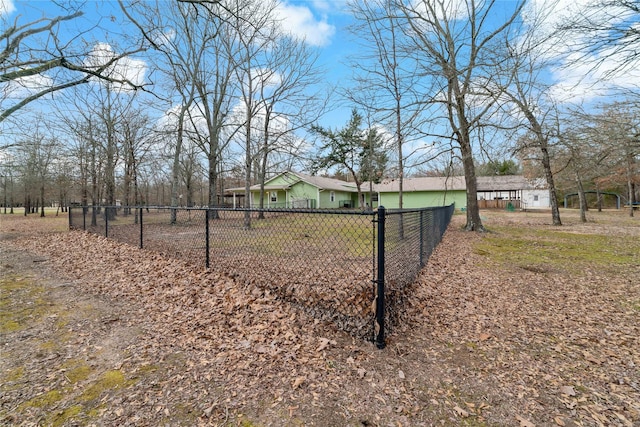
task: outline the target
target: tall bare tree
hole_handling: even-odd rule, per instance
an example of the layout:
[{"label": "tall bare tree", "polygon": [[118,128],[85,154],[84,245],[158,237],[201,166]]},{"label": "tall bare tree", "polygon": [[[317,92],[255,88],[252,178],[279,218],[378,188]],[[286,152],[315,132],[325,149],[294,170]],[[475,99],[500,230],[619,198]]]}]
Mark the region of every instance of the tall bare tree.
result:
[{"label": "tall bare tree", "polygon": [[439,93],[433,97],[446,111],[445,115],[454,141],[460,151],[464,168],[467,196],[466,231],[483,231],[484,227],[479,214],[473,144],[474,133],[483,125],[487,114],[493,107],[492,97],[487,92],[493,78],[490,65],[499,59],[493,55],[493,45],[518,17],[525,1],[518,1],[504,19],[499,19],[495,11],[499,2],[495,0],[480,2],[473,0],[462,2],[447,0],[422,0],[418,1],[399,1],[397,6],[406,19],[408,34],[412,40],[414,48],[419,54],[422,72],[439,83]]},{"label": "tall bare tree", "polygon": [[356,70],[355,85],[348,93],[349,99],[369,112],[373,119],[388,129],[393,136],[397,159],[397,177],[399,186],[398,207],[403,208],[403,184],[405,172],[405,163],[407,155],[404,151],[405,144],[417,135],[425,103],[421,102],[425,95],[422,91],[417,59],[410,49],[406,49],[406,42],[401,28],[402,22],[392,0],[354,0],[350,5],[357,22],[351,29],[363,48],[357,58],[353,58],[352,67]]},{"label": "tall bare tree", "polygon": [[207,157],[208,207],[218,206],[219,174],[223,150],[229,139],[224,130],[226,121],[231,109],[233,90],[232,46],[230,41],[233,36],[229,24],[234,15],[224,3],[216,1],[189,1],[173,2],[167,6],[166,2],[158,1],[154,3],[139,3],[132,9],[120,2],[121,8],[138,27],[147,40],[162,56],[158,63],[161,72],[169,82],[177,98],[174,102],[179,106],[174,110],[176,143],[174,147],[172,181],[172,205],[176,205],[180,177],[179,172],[184,140],[188,139],[197,145]]},{"label": "tall bare tree", "polygon": [[553,59],[546,52],[550,38],[540,31],[546,17],[546,11],[529,13],[528,24],[517,27],[514,31],[506,33],[502,36],[503,44],[497,50],[500,60],[495,62],[495,90],[492,94],[496,103],[512,121],[516,121],[514,128],[522,127],[534,137],[530,138],[521,138],[514,151],[516,155],[526,155],[529,160],[535,159],[541,165],[549,192],[553,225],[562,226],[550,153],[550,142],[557,134],[558,109],[556,104],[549,95],[549,87],[544,78],[544,73]]},{"label": "tall bare tree", "polygon": [[631,99],[627,99],[623,102],[614,102],[601,105],[599,114],[580,114],[581,129],[595,146],[593,155],[594,161],[601,165],[599,177],[613,185],[619,186],[624,191],[629,207],[629,215],[634,217],[634,203],[638,201],[636,194],[636,189],[640,180],[640,120],[637,103]]},{"label": "tall bare tree", "polygon": [[[312,87],[320,83],[321,72],[316,66],[317,54],[302,40],[279,34],[276,41],[266,55],[265,60],[263,77],[260,83],[258,96],[259,106],[257,118],[259,126],[259,146],[256,151],[258,159],[256,173],[260,187],[259,201],[261,210],[264,206],[264,188],[271,160],[279,154],[285,157],[294,156],[301,157],[301,140],[295,136],[295,132],[301,129],[306,129],[320,117],[326,105],[326,98],[312,91]],[[260,211],[259,218],[263,217]]]},{"label": "tall bare tree", "polygon": [[[273,1],[245,0],[236,0],[228,6],[233,10],[235,19],[231,22],[233,46],[237,46],[234,64],[236,78],[240,85],[240,96],[241,110],[244,114],[241,133],[244,141],[245,195],[245,200],[249,201],[251,196],[250,189],[252,182],[252,172],[259,172],[254,170],[254,165],[259,156],[260,147],[255,148],[255,140],[265,135],[255,135],[255,118],[264,108],[264,101],[261,97],[264,92],[264,88],[272,83],[276,77],[276,72],[269,60],[273,51],[278,46],[280,33],[275,14],[277,3]],[[250,211],[245,211],[244,220],[244,227],[248,229],[251,225]]]}]

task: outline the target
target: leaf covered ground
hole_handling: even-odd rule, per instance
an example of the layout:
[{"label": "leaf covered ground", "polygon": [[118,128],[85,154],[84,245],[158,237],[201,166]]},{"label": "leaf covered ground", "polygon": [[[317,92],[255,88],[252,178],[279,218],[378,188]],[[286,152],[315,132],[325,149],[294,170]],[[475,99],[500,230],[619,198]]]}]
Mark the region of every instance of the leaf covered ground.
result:
[{"label": "leaf covered ground", "polygon": [[482,212],[489,233],[481,235],[462,232],[463,217],[457,216],[413,287],[403,322],[382,350],[302,313],[268,292],[218,273],[197,270],[186,263],[78,231],[67,232],[64,217],[44,217],[0,216],[0,425],[191,425],[446,426],[583,426],[640,426],[640,222],[622,212],[588,213],[589,223],[580,224],[574,211],[562,211],[564,227],[552,227],[549,213]]}]

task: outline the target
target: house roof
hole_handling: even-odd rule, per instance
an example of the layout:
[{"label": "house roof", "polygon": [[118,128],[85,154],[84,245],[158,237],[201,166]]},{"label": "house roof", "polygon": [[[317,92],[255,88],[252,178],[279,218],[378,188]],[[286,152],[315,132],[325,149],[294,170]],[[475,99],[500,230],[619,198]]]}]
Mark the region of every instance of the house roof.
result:
[{"label": "house roof", "polygon": [[530,180],[521,175],[505,175],[503,176],[481,176],[477,177],[477,190],[481,192],[484,191],[512,191],[534,189],[543,189],[547,187],[543,180],[537,179]]},{"label": "house roof", "polygon": [[[303,173],[289,171],[284,172],[269,180],[265,184],[265,190],[286,190],[298,182],[302,181],[323,190],[350,192],[355,193],[357,189],[355,183],[326,177],[308,175]],[[497,191],[513,191],[529,189],[542,189],[546,188],[544,180],[538,179],[530,180],[520,175],[506,175],[502,176],[477,176],[477,188],[478,192]],[[450,177],[431,177],[405,178],[403,182],[403,192],[430,191],[466,191],[465,176],[452,176]],[[380,193],[399,192],[399,179],[390,179],[374,185],[374,191]],[[268,183],[286,174],[291,179],[289,184],[272,185]],[[230,188],[224,192],[243,192],[245,187]],[[259,190],[260,185],[254,185],[249,188],[253,191]],[[364,192],[369,187],[366,183],[361,187]]]},{"label": "house roof", "polygon": [[357,188],[355,184],[356,183],[348,182],[332,178],[318,176],[314,176],[295,172],[288,172],[297,176],[298,176],[301,180],[317,187],[324,190],[329,190],[351,192],[357,192]]},{"label": "house roof", "polygon": [[[323,190],[350,192],[357,192],[357,186],[353,183],[331,178],[318,176],[314,176],[297,172],[288,171],[279,174],[265,182],[265,190],[286,190],[295,184],[302,181]],[[285,184],[273,185],[269,183],[284,175],[287,175],[290,182]],[[226,193],[240,192],[244,192],[244,187],[238,187],[236,188],[230,188],[225,190]],[[250,186],[250,191],[256,191],[260,189],[260,184]]]},{"label": "house roof", "polygon": [[[466,190],[466,186],[464,176],[454,176],[452,177],[431,177],[405,178],[403,181],[403,192],[426,191],[462,190],[462,191]],[[394,179],[394,180],[383,181],[383,182],[375,186],[375,191],[380,193],[391,192],[399,192],[399,180]]]},{"label": "house roof", "polygon": [[529,185],[523,176],[516,176],[512,175],[506,176],[477,176],[477,191],[499,191],[520,190]]}]

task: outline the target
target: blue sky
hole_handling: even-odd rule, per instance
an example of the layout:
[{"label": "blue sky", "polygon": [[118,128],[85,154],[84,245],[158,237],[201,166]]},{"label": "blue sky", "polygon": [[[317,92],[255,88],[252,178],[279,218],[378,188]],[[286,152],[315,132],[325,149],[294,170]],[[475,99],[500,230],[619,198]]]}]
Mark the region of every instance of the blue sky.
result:
[{"label": "blue sky", "polygon": [[[298,37],[304,37],[308,44],[320,52],[319,64],[327,70],[326,79],[328,83],[337,84],[344,81],[351,74],[342,63],[352,54],[353,44],[348,41],[350,36],[345,28],[352,20],[346,9],[346,0],[334,1],[318,0],[316,1],[294,1],[282,2],[279,12],[282,19],[286,22],[285,26]],[[105,29],[109,30],[109,40],[100,40],[100,36],[93,40],[94,43],[103,42],[112,42],[117,43],[123,31],[117,24],[121,17],[121,12],[116,1],[90,0],[83,3],[83,16],[74,20],[72,24],[65,25],[64,28],[76,30],[78,34],[98,24],[102,31],[95,31],[95,34],[103,34]],[[64,12],[54,2],[43,0],[0,0],[0,14],[4,22],[11,23],[17,19],[23,24],[45,17],[63,16]],[[89,37],[91,33],[86,33],[83,37]]]},{"label": "blue sky", "polygon": [[[347,65],[347,61],[357,55],[358,46],[346,28],[353,20],[349,13],[346,0],[318,0],[298,1],[291,0],[282,2],[279,10],[286,27],[295,34],[306,39],[308,44],[318,49],[320,56],[320,63],[327,69],[326,82],[342,86],[348,84],[352,72]],[[590,65],[566,67],[558,67],[548,70],[549,81],[554,84],[552,90],[559,102],[586,102],[606,97],[614,86],[635,88],[640,86],[640,72],[633,69],[604,82],[600,78],[617,65],[615,57],[608,59],[600,70],[593,72]],[[81,31],[99,22],[101,26],[110,30],[109,39],[102,42],[117,42],[123,35],[117,24],[120,14],[119,7],[116,2],[89,0],[78,4],[84,4],[85,15],[70,27]],[[18,17],[24,22],[29,22],[44,16],[53,16],[61,14],[60,10],[52,1],[36,0],[0,0],[0,13],[6,22],[10,22]],[[552,7],[552,11],[546,24],[550,29],[558,21],[563,19],[589,0],[531,0],[529,4],[530,8]],[[324,123],[333,126],[340,126],[347,122],[349,108],[336,110],[325,118]],[[507,0],[497,5],[506,9],[513,7],[513,1]],[[112,23],[109,17],[112,13],[114,18]],[[465,0],[449,0],[456,3]],[[96,39],[92,42],[101,42]]]}]

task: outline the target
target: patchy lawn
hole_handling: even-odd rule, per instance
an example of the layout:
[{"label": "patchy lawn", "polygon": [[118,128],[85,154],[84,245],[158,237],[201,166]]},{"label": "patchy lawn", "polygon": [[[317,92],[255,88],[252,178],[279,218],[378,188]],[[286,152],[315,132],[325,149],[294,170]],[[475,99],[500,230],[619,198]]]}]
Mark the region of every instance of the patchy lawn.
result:
[{"label": "patchy lawn", "polygon": [[640,423],[640,218],[628,218],[625,212],[589,212],[589,223],[579,224],[576,211],[562,211],[563,227],[552,227],[550,214],[481,212],[490,233],[480,235],[461,232],[463,217],[457,216],[415,284],[402,327],[395,331],[384,351],[310,317],[265,291],[219,274],[197,270],[183,262],[81,232],[65,232],[66,217],[0,216],[0,425],[59,425],[380,426],[607,425],[633,426]]}]

